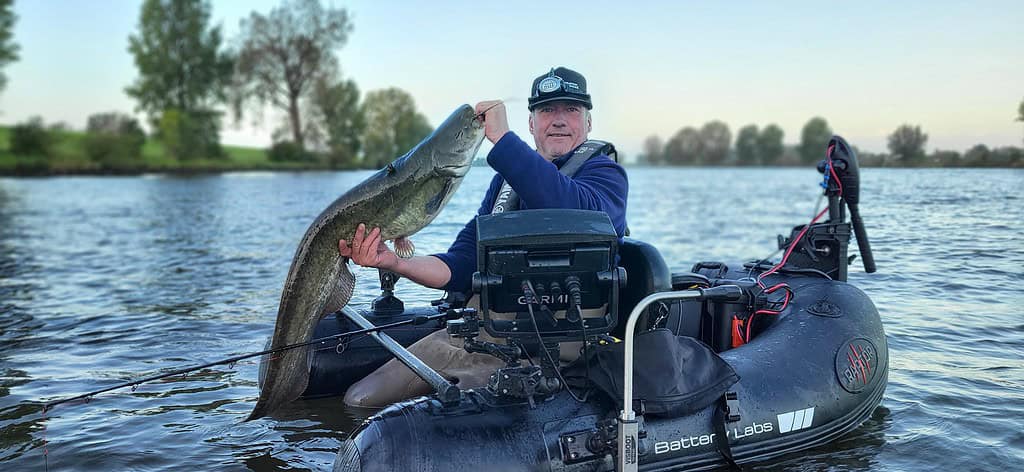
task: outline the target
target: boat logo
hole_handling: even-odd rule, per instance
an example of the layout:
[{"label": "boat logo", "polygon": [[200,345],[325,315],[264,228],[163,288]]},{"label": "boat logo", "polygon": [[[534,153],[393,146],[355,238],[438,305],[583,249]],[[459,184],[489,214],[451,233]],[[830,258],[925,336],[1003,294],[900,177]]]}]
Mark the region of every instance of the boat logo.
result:
[{"label": "boat logo", "polygon": [[868,340],[864,338],[856,338],[844,344],[842,348],[836,353],[835,368],[840,385],[850,393],[858,393],[864,390],[873,380],[875,376],[878,356],[875,346]]},{"label": "boat logo", "polygon": [[786,433],[808,428],[812,425],[815,407],[784,413],[777,415],[778,422],[780,433]]}]

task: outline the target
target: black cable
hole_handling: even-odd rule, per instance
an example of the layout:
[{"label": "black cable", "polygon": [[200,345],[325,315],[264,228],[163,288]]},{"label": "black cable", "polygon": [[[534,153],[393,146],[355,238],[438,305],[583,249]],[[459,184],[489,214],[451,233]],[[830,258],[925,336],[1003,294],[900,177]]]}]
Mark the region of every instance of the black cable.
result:
[{"label": "black cable", "polygon": [[[589,352],[585,322],[582,311],[582,298],[580,281],[578,277],[570,276],[566,281],[566,287],[569,292],[570,305],[565,318],[569,319],[569,313],[575,311],[575,316],[581,328],[583,357],[585,370],[586,381],[588,386],[591,379],[589,365]],[[584,402],[590,394],[590,389],[585,389],[583,395]]]},{"label": "black cable", "polygon": [[541,350],[545,355],[559,380],[573,399],[579,403],[585,403],[585,399],[576,396],[560,372],[559,364],[555,363],[544,343],[543,337],[540,333],[532,306],[536,301],[536,295],[531,282],[528,280],[524,280],[522,287],[526,298],[528,311],[530,315],[534,330],[537,336]]},{"label": "black cable", "polygon": [[[776,270],[776,273],[782,274],[786,273],[793,274],[807,274],[820,276],[829,280],[834,280],[831,276],[821,270],[810,268],[800,268],[788,266],[783,266]],[[771,266],[770,261],[761,260],[761,261],[743,263],[745,267],[749,268],[748,274],[755,269],[760,270],[766,269],[765,265]],[[769,269],[772,267],[766,267]]]},{"label": "black cable", "polygon": [[[583,340],[582,338],[583,346],[583,359],[585,370],[586,386],[589,387],[590,378],[591,380],[589,365],[589,351],[585,323],[582,317],[582,311],[581,314],[580,324]],[[592,389],[586,388],[582,396],[583,401],[587,400]],[[565,388],[569,389],[568,384]]]}]

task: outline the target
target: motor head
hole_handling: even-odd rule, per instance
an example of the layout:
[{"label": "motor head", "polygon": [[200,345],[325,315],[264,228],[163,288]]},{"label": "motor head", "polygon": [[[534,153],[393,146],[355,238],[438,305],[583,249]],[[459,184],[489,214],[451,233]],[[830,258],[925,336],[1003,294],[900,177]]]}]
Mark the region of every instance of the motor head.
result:
[{"label": "motor head", "polygon": [[[830,161],[841,186],[841,197],[850,211],[851,223],[853,227],[864,267],[866,272],[870,273],[875,272],[876,268],[865,228],[860,216],[858,207],[859,201],[859,164],[854,150],[843,138],[834,134],[827,145],[827,158],[818,164],[818,170],[823,173],[829,172],[828,165]],[[834,184],[829,183],[826,193],[833,191]],[[838,186],[834,190],[839,191]]]},{"label": "motor head", "polygon": [[848,206],[856,206],[859,201],[859,166],[855,151],[841,136],[833,135],[826,148],[828,156],[818,164],[818,170],[823,173],[827,172],[827,165],[830,159],[837,176],[842,187],[842,197]]}]

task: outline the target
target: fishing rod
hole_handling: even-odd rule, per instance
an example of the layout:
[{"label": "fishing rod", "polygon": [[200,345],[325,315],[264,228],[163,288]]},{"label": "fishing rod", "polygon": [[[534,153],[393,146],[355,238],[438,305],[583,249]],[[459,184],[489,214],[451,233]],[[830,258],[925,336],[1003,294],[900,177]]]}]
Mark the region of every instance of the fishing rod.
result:
[{"label": "fishing rod", "polygon": [[273,354],[328,341],[356,335],[364,334],[406,325],[419,325],[430,321],[462,316],[458,310],[451,310],[433,315],[419,315],[409,319],[351,331],[315,339],[304,342],[291,344],[276,348],[232,357],[191,367],[176,370],[112,386],[71,397],[44,403],[43,412],[57,405],[81,399],[88,399],[99,394],[126,387],[130,387],[134,390],[138,385],[156,380],[192,372],[219,365],[232,364],[245,359],[269,354]]}]

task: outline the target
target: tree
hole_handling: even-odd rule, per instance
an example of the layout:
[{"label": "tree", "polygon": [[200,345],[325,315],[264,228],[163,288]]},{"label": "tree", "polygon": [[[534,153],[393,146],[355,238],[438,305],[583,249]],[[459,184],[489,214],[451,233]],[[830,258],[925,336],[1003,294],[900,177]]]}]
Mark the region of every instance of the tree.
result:
[{"label": "tree", "polygon": [[1013,147],[1000,147],[992,150],[989,157],[988,165],[994,167],[1018,167],[1024,160],[1024,149]]},{"label": "tree", "polygon": [[925,153],[924,147],[928,138],[927,134],[923,133],[920,126],[912,126],[907,123],[898,127],[893,133],[888,136],[888,147],[893,156],[904,165],[910,165],[919,164],[924,161]]},{"label": "tree", "polygon": [[664,161],[670,165],[693,165],[698,163],[702,152],[702,139],[699,131],[692,127],[685,127],[681,129],[666,143],[664,153]]},{"label": "tree", "polygon": [[[13,62],[17,61],[19,58],[18,52],[20,47],[13,40],[13,29],[16,22],[17,18],[13,11],[13,0],[0,0],[0,69]],[[5,87],[7,80],[7,76],[0,72],[0,91]]]},{"label": "tree", "polygon": [[702,163],[714,165],[720,165],[724,163],[728,156],[732,140],[731,132],[727,124],[718,120],[714,120],[707,123],[701,128],[700,132],[702,144]]},{"label": "tree", "polygon": [[802,164],[815,164],[824,158],[828,143],[833,133],[826,120],[820,117],[814,117],[808,121],[802,129],[801,138],[801,143],[799,147],[799,153]]},{"label": "tree", "polygon": [[367,93],[364,105],[366,125],[363,135],[364,165],[376,168],[382,167],[397,157],[401,156],[417,144],[433,130],[423,115],[417,112],[413,98],[406,92],[396,87]]},{"label": "tree", "polygon": [[12,127],[10,131],[9,146],[12,155],[24,157],[33,157],[45,159],[49,158],[56,138],[53,133],[47,130],[42,118],[38,116],[33,116],[27,120]]},{"label": "tree", "polygon": [[1017,121],[1019,121],[1024,122],[1024,100],[1022,100],[1018,108],[1018,116],[1016,120]]},{"label": "tree", "polygon": [[137,120],[132,116],[115,112],[92,114],[87,119],[87,133],[84,139],[83,144],[86,153],[90,158],[105,168],[112,169],[128,167],[137,162],[141,154],[141,150],[145,142],[145,134]]},{"label": "tree", "polygon": [[966,166],[975,167],[979,167],[988,165],[991,152],[989,148],[982,144],[978,144],[964,152],[963,161]]},{"label": "tree", "polygon": [[366,126],[365,112],[359,103],[359,91],[357,85],[351,80],[341,81],[331,86],[324,80],[319,80],[314,87],[311,101],[316,125],[325,131],[329,162],[336,167],[351,167],[356,163],[361,149],[361,138]]},{"label": "tree", "polygon": [[142,7],[137,35],[129,36],[129,52],[133,55],[140,77],[125,91],[138,101],[138,108],[145,111],[156,122],[165,110],[173,108],[186,113],[198,110],[208,110],[225,100],[225,88],[229,82],[233,62],[227,54],[220,51],[221,43],[220,26],[209,28],[211,9],[210,3],[199,0],[146,0]]},{"label": "tree", "polygon": [[639,159],[640,163],[645,163],[651,165],[657,165],[663,163],[663,155],[664,145],[661,138],[656,135],[649,135],[644,141],[642,146],[643,152]]},{"label": "tree", "polygon": [[757,141],[758,151],[762,164],[767,165],[773,165],[779,161],[786,149],[783,144],[784,132],[780,127],[774,124],[770,124],[760,131]]},{"label": "tree", "polygon": [[348,13],[344,8],[323,8],[318,0],[297,0],[273,9],[267,16],[252,12],[249,18],[241,20],[239,37],[241,42],[236,69],[237,87],[234,99],[236,116],[240,116],[242,106],[251,99],[262,105],[269,104],[286,112],[293,141],[300,146],[305,146],[306,135],[303,125],[302,99],[310,93],[318,81],[330,81],[338,72],[338,61],[333,52],[345,45],[352,28]]},{"label": "tree", "polygon": [[737,158],[740,165],[756,165],[760,163],[758,140],[759,137],[757,125],[750,124],[742,128],[738,131],[735,143]]},{"label": "tree", "polygon": [[146,0],[142,6],[137,35],[129,36],[129,50],[139,71],[139,77],[125,92],[138,101],[138,109],[146,112],[160,139],[171,139],[174,144],[165,147],[171,155],[180,159],[194,157],[213,157],[220,154],[219,142],[220,114],[213,109],[226,99],[226,87],[230,81],[233,65],[231,57],[220,50],[222,41],[220,26],[209,28],[211,9],[209,2],[198,0]]}]

